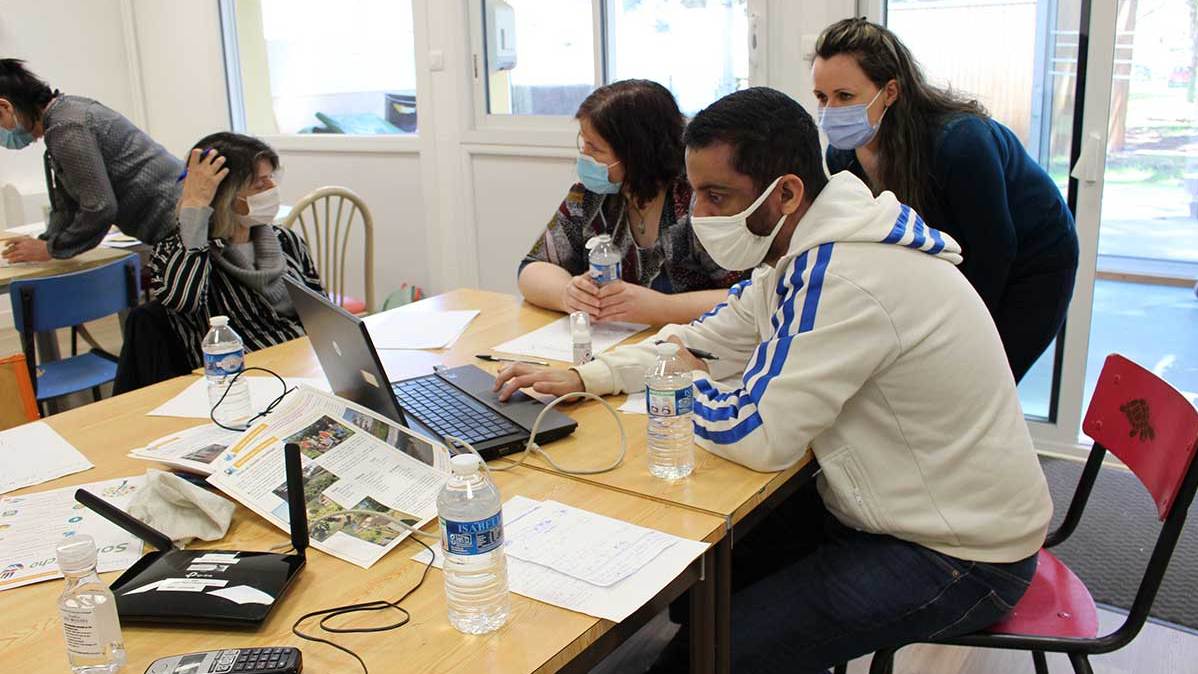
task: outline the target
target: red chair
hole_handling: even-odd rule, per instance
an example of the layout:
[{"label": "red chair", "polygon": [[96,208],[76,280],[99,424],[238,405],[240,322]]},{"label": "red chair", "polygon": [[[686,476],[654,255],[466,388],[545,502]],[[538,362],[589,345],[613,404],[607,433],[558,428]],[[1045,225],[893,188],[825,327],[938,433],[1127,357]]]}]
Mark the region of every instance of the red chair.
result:
[{"label": "red chair", "polygon": [[[1083,424],[1083,432],[1095,442],[1062,525],[1049,535],[1039,555],[1039,564],[1029,589],[1007,618],[981,632],[934,642],[939,644],[1032,651],[1036,674],[1048,674],[1045,652],[1067,653],[1076,674],[1093,674],[1088,656],[1116,651],[1132,641],[1144,625],[1185,522],[1198,485],[1198,412],[1184,396],[1158,377],[1118,354],[1107,357]],[[1079,522],[1107,450],[1116,456],[1133,472],[1154,498],[1163,525],[1126,621],[1114,632],[1099,638],[1097,612],[1088,588],[1048,549],[1068,539]],[[891,674],[894,651],[875,653],[870,674]]]}]

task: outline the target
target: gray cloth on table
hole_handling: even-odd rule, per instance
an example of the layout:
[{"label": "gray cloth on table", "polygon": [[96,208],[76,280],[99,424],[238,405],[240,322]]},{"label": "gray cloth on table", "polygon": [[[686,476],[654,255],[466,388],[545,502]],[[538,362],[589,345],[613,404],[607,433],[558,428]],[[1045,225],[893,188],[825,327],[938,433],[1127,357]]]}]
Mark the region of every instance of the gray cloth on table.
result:
[{"label": "gray cloth on table", "polygon": [[224,537],[230,525],[235,508],[234,504],[226,499],[191,483],[173,474],[151,468],[146,474],[145,486],[135,494],[129,505],[129,513],[146,524],[168,536],[172,541],[185,543],[195,538],[207,541],[219,540]]},{"label": "gray cloth on table", "polygon": [[181,239],[188,249],[208,249],[213,262],[223,272],[244,286],[261,294],[280,315],[294,317],[296,313],[283,281],[287,268],[281,245],[271,225],[254,225],[250,231],[252,255],[246,255],[241,245],[221,241],[219,245],[209,245],[208,235],[208,222],[212,212],[211,208],[185,208],[180,211],[178,219]]},{"label": "gray cloth on table", "polygon": [[52,101],[44,116],[45,168],[51,206],[46,232],[42,236],[54,258],[68,258],[98,246],[112,224],[124,233],[150,245],[163,240],[176,229],[175,208],[182,191],[178,178],[184,167],[182,162],[120,114],[91,99],[75,96],[60,95]]}]

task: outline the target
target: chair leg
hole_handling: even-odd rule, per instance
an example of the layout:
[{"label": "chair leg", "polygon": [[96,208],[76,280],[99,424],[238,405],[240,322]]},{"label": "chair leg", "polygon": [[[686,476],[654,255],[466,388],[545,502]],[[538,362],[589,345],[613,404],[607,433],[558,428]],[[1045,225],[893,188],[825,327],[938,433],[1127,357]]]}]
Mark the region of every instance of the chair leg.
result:
[{"label": "chair leg", "polygon": [[833,670],[834,674],[847,674],[847,662],[842,664],[838,665]]},{"label": "chair leg", "polygon": [[1036,674],[1049,674],[1045,654],[1043,651],[1032,651],[1032,655]]},{"label": "chair leg", "polygon": [[875,653],[872,660],[870,670],[870,674],[893,674],[893,665],[895,650],[884,650]]},{"label": "chair leg", "polygon": [[100,386],[95,386],[91,389],[94,402],[99,402],[102,398],[102,392]]},{"label": "chair leg", "polygon": [[1093,670],[1086,654],[1082,653],[1070,653],[1069,655],[1070,661],[1073,667],[1075,674],[1093,674]]}]

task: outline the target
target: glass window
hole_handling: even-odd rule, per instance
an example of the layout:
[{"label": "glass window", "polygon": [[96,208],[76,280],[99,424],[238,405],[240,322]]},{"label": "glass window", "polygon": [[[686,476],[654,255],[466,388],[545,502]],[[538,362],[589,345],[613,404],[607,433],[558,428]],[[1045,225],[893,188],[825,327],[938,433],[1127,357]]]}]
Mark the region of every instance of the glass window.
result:
[{"label": "glass window", "polygon": [[747,0],[607,0],[609,82],[638,77],[664,84],[675,96],[683,112],[691,115],[723,96],[746,87],[749,79],[748,16]]},{"label": "glass window", "polygon": [[[670,88],[683,111],[691,115],[722,96],[747,86],[749,77],[749,0],[485,0],[481,1],[487,113],[498,115],[574,115],[578,106],[599,83],[634,78],[652,79]],[[595,12],[603,17],[604,44],[595,44]]]},{"label": "glass window", "polygon": [[332,4],[315,0],[233,0],[223,5],[227,12],[231,8],[235,27],[236,77],[230,77],[231,101],[240,101],[244,119],[244,130],[253,134],[327,133],[365,135],[414,133],[416,129],[414,39],[411,0],[345,0]]},{"label": "glass window", "polygon": [[549,115],[573,115],[582,101],[595,87],[593,0],[484,0],[483,5],[484,46],[486,65],[487,111],[492,114]]}]

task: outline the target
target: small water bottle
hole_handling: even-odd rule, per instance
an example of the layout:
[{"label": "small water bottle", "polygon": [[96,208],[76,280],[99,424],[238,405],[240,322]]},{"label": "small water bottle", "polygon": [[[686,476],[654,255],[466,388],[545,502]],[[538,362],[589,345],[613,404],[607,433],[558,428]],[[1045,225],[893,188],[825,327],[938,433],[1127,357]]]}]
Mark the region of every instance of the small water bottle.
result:
[{"label": "small water bottle", "polygon": [[56,548],[57,563],[66,580],[66,586],[58,602],[70,667],[74,674],[112,674],[121,670],[127,660],[114,595],[96,573],[97,549],[92,536],[81,534],[63,540]]},{"label": "small water bottle", "polygon": [[693,428],[691,416],[693,405],[692,375],[678,357],[679,344],[664,342],[656,346],[657,360],[652,370],[646,377],[646,401],[649,418],[648,429],[648,458],[649,472],[656,477],[673,480],[685,477],[693,471],[694,461]]},{"label": "small water bottle", "polygon": [[570,324],[573,347],[573,364],[577,366],[585,364],[593,360],[591,328],[589,316],[586,312],[581,311],[570,314]]},{"label": "small water bottle", "polygon": [[612,237],[607,234],[600,234],[589,239],[586,244],[589,254],[589,262],[592,279],[596,285],[602,286],[620,279],[622,270],[620,254],[612,244]]},{"label": "small water bottle", "polygon": [[482,469],[482,463],[478,456],[471,453],[453,456],[450,461],[452,476],[438,495],[437,505],[444,556],[443,570],[449,621],[454,628],[466,634],[484,634],[499,629],[507,620],[510,606],[504,544],[501,501],[498,490]]},{"label": "small water bottle", "polygon": [[220,403],[215,412],[216,420],[228,427],[244,427],[252,415],[252,405],[248,383],[243,377],[233,381],[234,377],[244,369],[244,346],[238,334],[230,327],[226,316],[211,316],[210,329],[202,341],[205,375],[208,382],[208,394],[210,409]]}]

